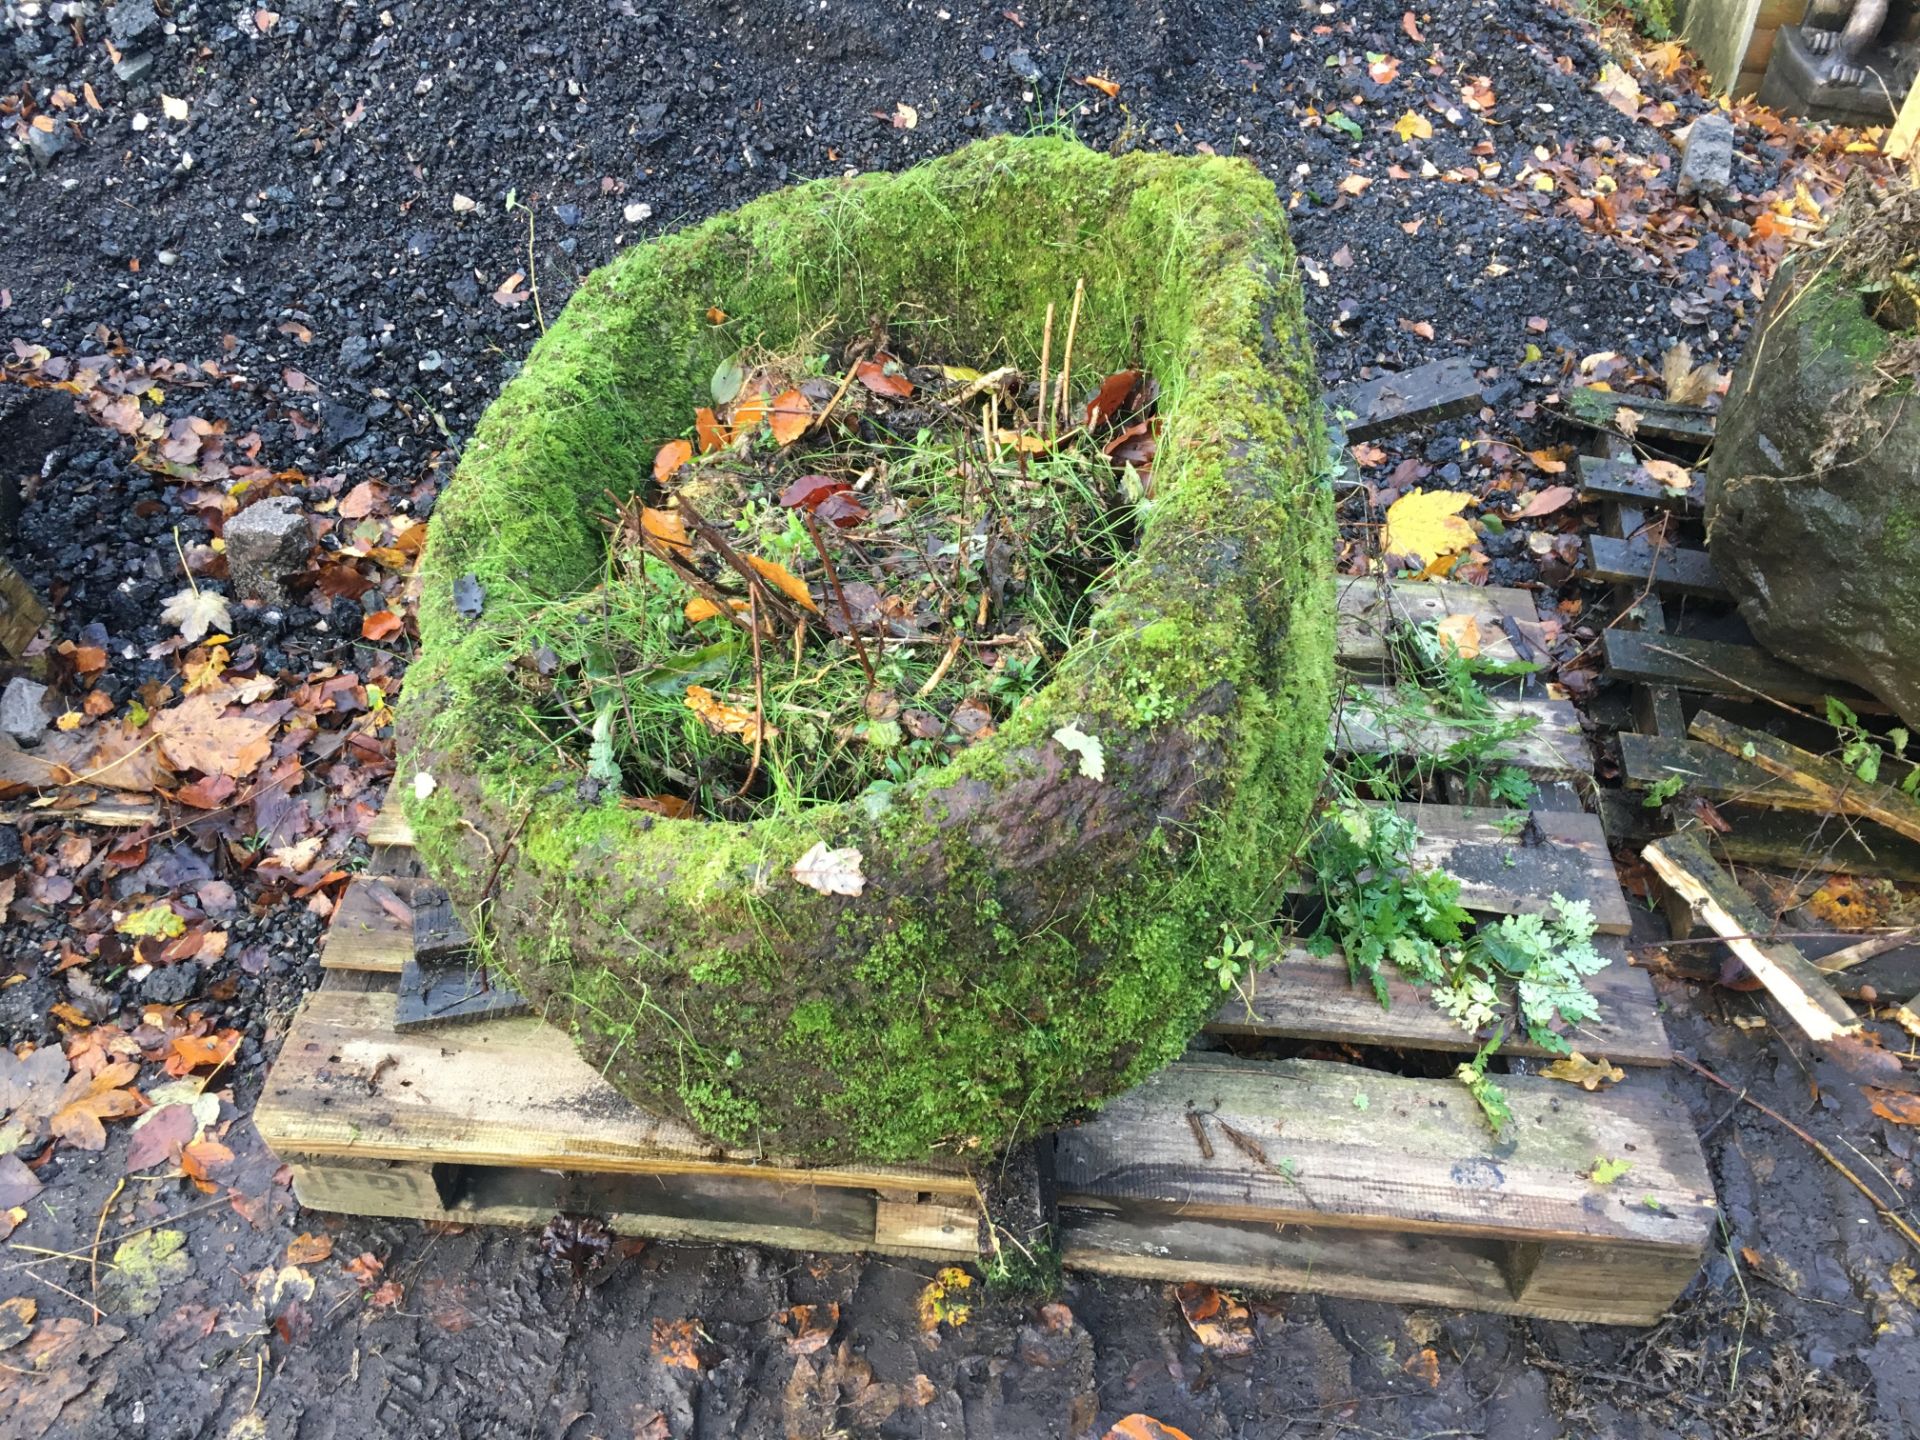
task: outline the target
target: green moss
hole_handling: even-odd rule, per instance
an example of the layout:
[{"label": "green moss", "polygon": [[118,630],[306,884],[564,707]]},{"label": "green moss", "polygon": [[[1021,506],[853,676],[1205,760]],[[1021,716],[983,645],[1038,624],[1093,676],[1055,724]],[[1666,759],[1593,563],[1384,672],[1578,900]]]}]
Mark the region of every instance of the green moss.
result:
[{"label": "green moss", "polygon": [[[1176,1055],[1218,1000],[1202,965],[1223,923],[1252,917],[1296,848],[1321,767],[1330,695],[1333,616],[1329,498],[1316,473],[1325,445],[1290,250],[1273,188],[1244,162],[1137,155],[1115,160],[1059,140],[991,141],[904,174],[807,184],[623,255],[585,282],[482,422],[437,512],[422,570],[421,647],[401,710],[404,776],[427,769],[440,786],[408,807],[422,854],[513,977],[625,1091],[726,1140],[790,1154],[907,1158],[1004,1144],[1124,1089]],[[899,788],[886,814],[828,805],[747,825],[671,822],[577,798],[576,774],[515,705],[514,666],[531,624],[602,579],[604,490],[636,486],[659,440],[680,431],[739,332],[723,338],[704,316],[715,305],[772,351],[825,328],[823,345],[889,320],[897,349],[1036,367],[1047,303],[1064,306],[1078,278],[1088,287],[1075,347],[1076,375],[1142,363],[1160,379],[1164,433],[1140,548],[1054,676],[988,740]],[[817,840],[861,850],[868,891],[858,898],[820,896],[791,880],[788,867]],[[1050,733],[1071,722],[1103,743],[1107,781],[1087,781]],[[452,605],[454,582],[470,574],[487,593],[477,622]],[[482,914],[479,891],[511,845]]]}]

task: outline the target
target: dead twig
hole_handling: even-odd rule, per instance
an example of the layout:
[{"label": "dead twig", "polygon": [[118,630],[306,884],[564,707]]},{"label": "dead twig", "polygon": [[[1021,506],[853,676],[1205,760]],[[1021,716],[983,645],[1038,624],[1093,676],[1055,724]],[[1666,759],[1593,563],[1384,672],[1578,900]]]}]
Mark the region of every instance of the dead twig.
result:
[{"label": "dead twig", "polygon": [[752,658],[755,699],[755,709],[753,743],[749,769],[736,794],[736,799],[744,796],[755,778],[761,758],[766,723],[758,600],[761,588],[757,583],[749,586],[749,603],[752,639]]},{"label": "dead twig", "polygon": [[1078,321],[1084,294],[1084,277],[1076,280],[1074,295],[1065,340],[1059,386],[1059,418],[1061,425],[1066,423],[1071,402],[1070,379],[1072,360]]}]

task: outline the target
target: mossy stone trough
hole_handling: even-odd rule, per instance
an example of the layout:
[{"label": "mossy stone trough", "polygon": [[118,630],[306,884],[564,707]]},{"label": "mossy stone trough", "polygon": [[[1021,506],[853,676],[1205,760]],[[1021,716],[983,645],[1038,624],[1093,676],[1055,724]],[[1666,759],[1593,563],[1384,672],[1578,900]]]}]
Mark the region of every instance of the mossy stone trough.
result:
[{"label": "mossy stone trough", "polygon": [[[798,1159],[907,1159],[996,1147],[1070,1119],[1173,1059],[1221,998],[1204,964],[1228,928],[1260,919],[1300,838],[1324,761],[1332,672],[1332,530],[1322,423],[1291,248],[1272,186],[1247,163],[1223,159],[1101,155],[1063,140],[988,141],[903,173],[807,183],[625,253],[585,281],[481,422],[436,512],[422,565],[421,646],[402,700],[400,780],[421,855],[499,967],[627,1094],[720,1140]],[[992,736],[894,791],[889,805],[821,805],[749,824],[666,820],[581,796],[581,770],[528,720],[516,686],[529,615],[598,584],[605,564],[604,490],[632,491],[662,439],[684,433],[716,366],[735,346],[706,317],[717,306],[771,351],[837,347],[886,319],[897,350],[948,363],[1037,365],[1046,305],[1065,301],[1085,278],[1073,373],[1090,378],[1139,362],[1161,381],[1164,427],[1140,547],[1053,678]],[[826,896],[794,880],[791,866],[817,842],[861,852],[864,893]],[[1052,734],[1068,725],[1100,742],[1102,779]]]}]

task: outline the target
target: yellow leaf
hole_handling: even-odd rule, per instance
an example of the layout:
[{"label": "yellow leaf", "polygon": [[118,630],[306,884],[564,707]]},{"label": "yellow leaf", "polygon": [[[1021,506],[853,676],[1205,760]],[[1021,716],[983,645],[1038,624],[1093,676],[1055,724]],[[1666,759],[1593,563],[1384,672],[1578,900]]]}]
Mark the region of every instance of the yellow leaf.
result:
[{"label": "yellow leaf", "polygon": [[1448,491],[1427,491],[1416,488],[1394,502],[1387,512],[1384,545],[1386,553],[1428,565],[1442,557],[1469,549],[1476,539],[1473,527],[1457,513],[1474,501],[1470,494]]},{"label": "yellow leaf", "polygon": [[1560,458],[1554,449],[1544,448],[1527,452],[1528,458],[1544,473],[1554,475],[1564,474],[1568,467],[1566,462]]},{"label": "yellow leaf", "polygon": [[684,704],[717,734],[736,736],[749,745],[754,742],[756,728],[761,739],[770,738],[778,734],[777,728],[762,722],[757,725],[753,714],[720,700],[706,687],[694,685],[686,687]]},{"label": "yellow leaf", "polygon": [[995,431],[994,437],[997,443],[1012,447],[1018,451],[1030,454],[1040,454],[1046,451],[1047,443],[1043,437],[1036,434],[999,429]]},{"label": "yellow leaf", "polygon": [[747,561],[762,577],[788,597],[809,611],[818,613],[818,609],[805,584],[779,563],[748,554]]},{"label": "yellow leaf", "polygon": [[1649,458],[1641,464],[1649,476],[1668,489],[1676,491],[1684,491],[1690,488],[1692,483],[1692,473],[1685,467],[1669,461]]},{"label": "yellow leaf", "polygon": [[[1644,418],[1642,413],[1627,406],[1622,405],[1614,411],[1614,424],[1622,436],[1631,439],[1636,435],[1639,425]],[[1601,388],[1595,385],[1595,389]]]},{"label": "yellow leaf", "polygon": [[1430,121],[1413,111],[1408,109],[1393,127],[1404,143],[1416,139],[1430,139],[1434,131]]},{"label": "yellow leaf", "polygon": [[1441,640],[1451,645],[1461,659],[1474,659],[1481,653],[1481,639],[1477,617],[1470,614],[1450,614],[1443,617],[1436,626],[1436,633]]},{"label": "yellow leaf", "polygon": [[63,732],[70,732],[77,729],[83,722],[85,717],[80,711],[68,710],[60,715],[56,721],[56,727]]},{"label": "yellow leaf", "polygon": [[175,938],[185,932],[185,921],[167,903],[163,902],[131,913],[116,926],[118,932],[139,938]]},{"label": "yellow leaf", "polygon": [[935,1330],[943,1323],[956,1327],[966,1323],[970,1315],[970,1306],[956,1301],[954,1297],[962,1294],[972,1286],[972,1277],[964,1270],[954,1267],[947,1267],[940,1270],[933,1279],[921,1292],[917,1305],[922,1330],[928,1332]]},{"label": "yellow leaf", "polygon": [[969,383],[980,380],[983,373],[970,367],[958,366],[944,366],[939,367],[944,378],[951,382],[960,383]]},{"label": "yellow leaf", "polygon": [[[696,596],[685,603],[683,614],[689,622],[696,623],[717,617],[722,614],[721,610],[705,597]],[[747,605],[739,600],[729,600],[730,607],[736,611],[745,610]]]},{"label": "yellow leaf", "polygon": [[1556,1061],[1541,1072],[1545,1077],[1579,1085],[1592,1092],[1604,1084],[1618,1083],[1626,1078],[1624,1070],[1610,1064],[1605,1059],[1591,1060],[1576,1051]]}]

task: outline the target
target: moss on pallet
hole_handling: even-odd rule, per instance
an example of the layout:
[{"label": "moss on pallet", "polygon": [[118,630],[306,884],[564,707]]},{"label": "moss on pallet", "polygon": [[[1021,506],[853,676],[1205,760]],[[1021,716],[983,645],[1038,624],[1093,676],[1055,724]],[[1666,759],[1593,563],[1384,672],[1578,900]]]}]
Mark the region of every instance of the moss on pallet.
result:
[{"label": "moss on pallet", "polygon": [[[421,646],[402,706],[402,778],[429,772],[437,786],[405,802],[422,855],[492,957],[632,1097],[683,1116],[714,1138],[804,1158],[906,1158],[1006,1144],[1123,1089],[1175,1056],[1218,1000],[1202,964],[1224,924],[1247,921],[1295,850],[1322,767],[1333,661],[1332,534],[1321,421],[1291,252],[1273,189],[1249,164],[1221,159],[1100,155],[1059,139],[988,141],[903,174],[805,184],[625,254],[588,278],[482,421],[439,507],[422,565]],[[1140,360],[1161,380],[1165,430],[1139,551],[1055,676],[989,739],[896,790],[888,809],[820,805],[749,824],[671,822],[578,797],[576,772],[517,707],[511,671],[529,616],[597,584],[604,558],[604,489],[632,490],[661,440],[683,430],[714,369],[742,340],[705,319],[718,306],[770,351],[846,340],[884,319],[899,350],[1035,367],[1047,302],[1063,303],[1080,277],[1087,285],[1074,370],[1092,376]],[[868,886],[861,898],[821,896],[791,880],[789,866],[817,840],[861,849]],[[1103,742],[1106,781],[1087,779],[1050,732],[1071,722]],[[477,621],[459,615],[452,587],[471,575],[487,597]]]}]

